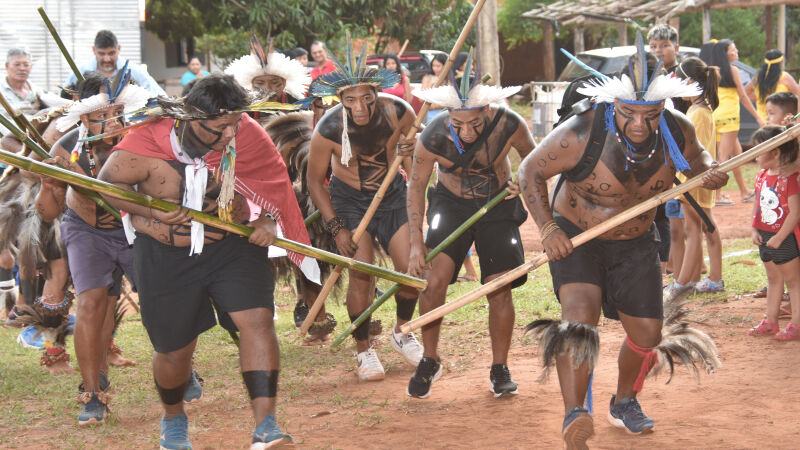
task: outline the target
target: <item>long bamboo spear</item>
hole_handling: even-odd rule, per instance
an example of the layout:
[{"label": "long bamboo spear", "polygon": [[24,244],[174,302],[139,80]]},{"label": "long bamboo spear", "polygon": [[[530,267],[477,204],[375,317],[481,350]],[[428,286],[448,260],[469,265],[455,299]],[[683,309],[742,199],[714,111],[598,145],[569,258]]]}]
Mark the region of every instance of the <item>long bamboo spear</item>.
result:
[{"label": "long bamboo spear", "polygon": [[[361,221],[352,236],[353,242],[358,243],[378,208],[388,188],[394,180],[396,174],[405,156],[396,155],[371,203]],[[475,5],[450,54],[434,86],[440,86],[447,78],[449,72],[454,62],[477,18],[486,0],[478,0]],[[342,267],[337,267],[326,281],[310,310],[299,331],[300,337],[304,336],[323,306],[326,299],[342,272]],[[405,136],[407,140],[413,138],[419,129],[431,103],[425,102],[417,115],[414,123]]]},{"label": "long bamboo spear", "polygon": [[308,226],[313,223],[317,220],[321,218],[321,211],[317,210],[304,219],[304,226]]},{"label": "long bamboo spear", "polygon": [[[525,263],[484,285],[480,288],[435,309],[399,327],[402,333],[407,333],[430,323],[488,294],[546,263],[549,259],[545,253]],[[702,187],[703,176],[709,172],[704,172],[680,185],[676,186],[616,215],[602,223],[585,231],[570,240],[575,248],[601,235],[617,226],[642,214],[675,197],[698,187]],[[723,172],[728,172],[785,143],[800,136],[800,125],[796,125],[782,133],[717,166],[716,170]]]},{"label": "long bamboo spear", "polygon": [[[28,148],[38,155],[41,159],[47,159],[51,157],[47,151],[40,146],[20,129],[15,126],[6,118],[0,115],[0,123],[8,129]],[[78,188],[79,192],[94,201],[118,220],[121,220],[121,215],[117,209],[96,192],[86,189]]]},{"label": "long bamboo spear", "polygon": [[[504,189],[491,199],[460,226],[428,253],[425,258],[425,262],[429,263],[440,253],[444,250],[464,233],[468,229],[484,216],[489,211],[499,204],[510,194]],[[351,323],[349,327],[336,338],[331,344],[332,349],[336,347],[342,343],[352,331],[362,323],[376,310],[401,288],[397,283],[392,286],[378,299],[373,304]]]},{"label": "long bamboo spear", "polygon": [[[35,161],[4,150],[0,150],[0,161],[34,173],[54,178],[69,184],[78,186],[116,198],[128,201],[138,205],[168,212],[175,211],[183,206],[127,190],[118,186],[86,176],[58,167],[52,166]],[[387,269],[358,261],[283,238],[275,238],[275,246],[316,258],[334,264],[341,265],[373,275],[420,289],[425,289],[426,281],[411,276]],[[244,225],[226,222],[215,216],[189,209],[189,216],[195,221],[247,237],[253,232],[253,228]]]},{"label": "long bamboo spear", "polygon": [[45,24],[67,62],[71,69],[75,75],[78,82],[84,81],[84,78],[65,46],[58,33],[50,20],[43,7],[39,7],[37,10],[42,18]]}]

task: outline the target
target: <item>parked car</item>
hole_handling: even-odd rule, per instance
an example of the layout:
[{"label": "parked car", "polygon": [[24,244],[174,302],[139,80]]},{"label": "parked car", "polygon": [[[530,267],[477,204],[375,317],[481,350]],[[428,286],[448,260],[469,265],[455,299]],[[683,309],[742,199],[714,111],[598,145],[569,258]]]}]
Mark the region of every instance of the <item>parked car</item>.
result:
[{"label": "parked car", "polygon": [[[627,63],[629,57],[635,53],[635,46],[620,46],[616,47],[594,49],[579,53],[576,58],[594,69],[606,75],[617,75]],[[752,134],[759,127],[754,117],[740,104],[740,129],[738,137],[743,147],[749,148]],[[571,60],[558,77],[559,82],[568,82],[590,73]],[[757,70],[738,60],[732,64],[739,70],[743,86],[747,84],[756,74]],[[680,46],[678,54],[680,59],[699,55],[699,48]]]}]

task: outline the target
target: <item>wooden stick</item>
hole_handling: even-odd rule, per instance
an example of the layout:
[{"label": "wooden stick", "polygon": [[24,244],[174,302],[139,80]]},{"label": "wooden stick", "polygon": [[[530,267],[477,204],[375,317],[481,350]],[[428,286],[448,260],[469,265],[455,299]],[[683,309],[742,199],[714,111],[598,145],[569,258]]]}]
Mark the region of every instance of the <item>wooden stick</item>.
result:
[{"label": "wooden stick", "polygon": [[399,59],[403,54],[405,52],[406,48],[409,43],[409,41],[410,40],[406,39],[400,50],[397,54],[397,58]]},{"label": "wooden stick", "polygon": [[[545,253],[519,266],[475,290],[459,298],[437,308],[401,326],[400,330],[404,334],[435,321],[456,310],[490,293],[549,261]],[[619,225],[638,216],[679,195],[701,186],[705,173],[696,176],[682,184],[661,193],[629,209],[622,212],[600,224],[587,230],[571,239],[574,248],[579,246],[601,235]],[[716,169],[722,172],[728,172],[785,143],[800,136],[800,125],[796,125],[782,133],[719,165]]]},{"label": "wooden stick", "polygon": [[[183,206],[141,194],[55,166],[48,165],[4,150],[0,150],[0,161],[34,173],[54,178],[69,184],[79,186],[92,191],[99,192],[107,196],[124,200],[143,206],[167,212],[175,211]],[[364,272],[372,276],[376,276],[420,289],[425,289],[426,281],[405,274],[369,264],[283,238],[276,238],[273,245],[287,250],[292,251],[328,262]],[[248,237],[253,233],[253,228],[245,225],[227,222],[217,217],[198,211],[187,208],[190,218],[198,222],[240,235]]]},{"label": "wooden stick", "polygon": [[46,13],[43,7],[39,7],[37,10],[42,18],[45,24],[71,69],[75,75],[78,82],[84,81],[84,78],[65,46],[58,33]]},{"label": "wooden stick", "polygon": [[[404,156],[396,155],[383,180],[364,216],[352,236],[353,242],[358,243],[375,213],[388,188],[394,180],[396,174],[404,159]],[[445,81],[452,66],[471,29],[476,21],[479,13],[487,0],[478,0],[475,5],[471,14],[452,50],[434,86],[439,86]],[[337,267],[326,281],[310,310],[299,331],[300,337],[304,337],[324,304],[325,300],[343,271],[343,267]],[[419,129],[431,103],[425,102],[417,115],[414,123],[406,135],[407,140],[413,138]]]}]

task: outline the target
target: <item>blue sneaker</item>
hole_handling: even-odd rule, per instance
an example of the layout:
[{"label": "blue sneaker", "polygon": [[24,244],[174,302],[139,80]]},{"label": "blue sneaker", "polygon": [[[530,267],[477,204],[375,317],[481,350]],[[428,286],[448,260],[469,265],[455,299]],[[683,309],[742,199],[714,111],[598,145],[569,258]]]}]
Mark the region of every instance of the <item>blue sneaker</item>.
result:
[{"label": "blue sneaker", "polygon": [[615,394],[611,399],[608,418],[611,424],[626,431],[631,434],[635,434],[648,433],[654,431],[654,421],[643,413],[641,407],[636,398],[631,398],[621,399],[615,406]]},{"label": "blue sneaker", "polygon": [[192,446],[188,438],[188,419],[185,415],[181,414],[168,419],[161,419],[160,449],[164,450],[191,450]]},{"label": "blue sneaker", "polygon": [[105,415],[109,410],[106,404],[101,399],[97,392],[85,392],[78,396],[78,400],[83,403],[81,411],[78,416],[78,421],[79,425],[87,425],[104,423]]},{"label": "blue sneaker", "polygon": [[588,450],[589,448],[586,442],[594,435],[593,420],[586,409],[582,407],[575,407],[568,412],[565,417],[562,428],[562,434],[566,450]]},{"label": "blue sneaker", "polygon": [[277,423],[274,415],[267,415],[254,431],[251,446],[251,450],[256,450],[279,447],[285,444],[289,444],[293,442],[292,436],[283,433],[280,429]]},{"label": "blue sneaker", "polygon": [[192,369],[189,384],[184,394],[183,399],[185,403],[192,403],[201,399],[203,392],[202,385],[203,381],[194,369]]}]

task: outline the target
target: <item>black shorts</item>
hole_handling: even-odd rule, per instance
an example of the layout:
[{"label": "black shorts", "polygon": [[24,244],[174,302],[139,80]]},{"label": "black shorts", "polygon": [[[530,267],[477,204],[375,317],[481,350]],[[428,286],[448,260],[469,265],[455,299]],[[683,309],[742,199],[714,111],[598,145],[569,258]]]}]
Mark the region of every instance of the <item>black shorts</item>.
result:
[{"label": "black shorts", "polygon": [[765,245],[768,240],[773,237],[776,233],[761,230],[757,230],[761,237],[763,244],[759,246],[759,253],[760,257],[763,262],[772,262],[778,265],[784,264],[800,256],[800,252],[798,249],[798,243],[795,234],[791,233],[781,244],[776,250]]},{"label": "black shorts", "polygon": [[[406,206],[406,184],[404,178],[398,173],[392,183],[387,190],[377,210],[366,229],[369,234],[378,241],[387,253],[391,239],[400,228],[408,222]],[[361,191],[351,187],[334,176],[332,176],[329,183],[329,192],[336,215],[342,219],[346,228],[351,231],[355,230],[361,221],[374,197],[376,191]]]},{"label": "black shorts", "polygon": [[[587,283],[599,286],[602,290],[602,309],[605,317],[619,320],[618,311],[633,317],[663,319],[662,288],[662,280],[655,226],[651,225],[650,229],[642,236],[629,240],[618,241],[594,239],[578,247],[566,258],[549,263],[555,293],[558,298],[560,286],[573,283]],[[571,238],[584,231],[560,215],[555,219],[560,228]]]},{"label": "black shorts", "polygon": [[[484,283],[486,278],[512,269],[524,263],[524,252],[518,227],[527,219],[527,214],[520,199],[516,198],[502,201],[441,252],[453,260],[455,267],[450,283],[455,283],[464,260],[474,241],[479,259],[481,274],[481,282]],[[428,199],[429,205],[426,214],[428,227],[425,245],[431,250],[444,240],[484,205],[489,199],[465,199],[455,195],[438,183],[428,189]],[[524,275],[511,282],[512,289],[525,284],[528,276]]]},{"label": "black shorts", "polygon": [[134,245],[134,263],[143,324],[156,351],[160,353],[168,353],[182,348],[191,343],[199,334],[216,325],[215,308],[220,315],[220,323],[228,329],[234,329],[227,313],[257,308],[267,308],[274,311],[273,298],[274,281],[264,248],[249,243],[246,238],[230,235],[215,243],[205,243],[202,254],[189,256],[189,247],[175,247],[164,244],[143,233],[138,233]]}]

